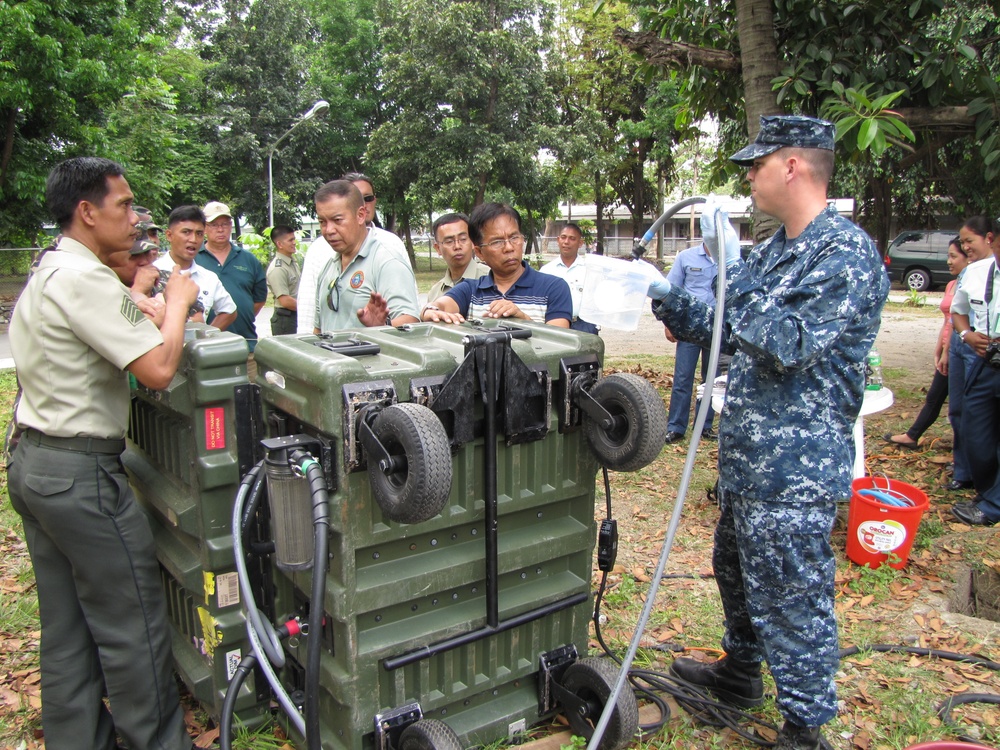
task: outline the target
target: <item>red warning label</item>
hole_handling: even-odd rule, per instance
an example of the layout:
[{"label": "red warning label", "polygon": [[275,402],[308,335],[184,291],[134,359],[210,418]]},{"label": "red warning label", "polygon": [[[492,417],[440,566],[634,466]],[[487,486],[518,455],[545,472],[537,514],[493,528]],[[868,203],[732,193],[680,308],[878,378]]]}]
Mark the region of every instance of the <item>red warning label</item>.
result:
[{"label": "red warning label", "polygon": [[205,409],[205,441],[207,450],[225,449],[225,441],[225,410],[223,406]]}]

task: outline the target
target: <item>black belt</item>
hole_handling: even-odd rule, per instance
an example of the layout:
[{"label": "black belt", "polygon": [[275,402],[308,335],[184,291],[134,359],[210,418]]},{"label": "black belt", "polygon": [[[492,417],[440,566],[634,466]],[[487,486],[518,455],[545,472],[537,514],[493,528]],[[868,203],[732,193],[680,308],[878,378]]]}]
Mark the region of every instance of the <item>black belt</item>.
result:
[{"label": "black belt", "polygon": [[58,437],[46,435],[33,428],[27,428],[24,432],[22,438],[38,446],[59,450],[96,454],[119,455],[125,450],[125,438],[115,439],[91,437]]},{"label": "black belt", "polygon": [[275,315],[289,317],[296,316],[297,312],[286,308],[276,306],[273,309]]}]

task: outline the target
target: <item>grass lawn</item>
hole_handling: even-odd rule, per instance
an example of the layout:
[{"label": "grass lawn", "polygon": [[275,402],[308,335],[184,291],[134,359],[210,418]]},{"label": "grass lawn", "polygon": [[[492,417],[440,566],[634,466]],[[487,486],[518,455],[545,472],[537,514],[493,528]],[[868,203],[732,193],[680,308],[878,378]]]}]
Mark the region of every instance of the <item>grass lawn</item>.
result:
[{"label": "grass lawn", "polygon": [[[843,646],[858,645],[863,651],[842,661],[838,679],[841,705],[837,718],[827,728],[827,737],[837,750],[901,750],[912,744],[955,736],[936,714],[938,704],[947,697],[980,692],[1000,692],[997,674],[981,667],[907,654],[882,654],[865,650],[874,644],[899,644],[996,657],[1000,625],[949,614],[947,600],[955,579],[970,569],[984,572],[1000,568],[995,529],[973,529],[951,522],[948,505],[967,494],[945,491],[945,465],[950,459],[950,430],[943,416],[925,437],[921,450],[905,452],[882,443],[881,434],[905,429],[921,405],[927,373],[890,368],[884,376],[898,398],[891,409],[866,419],[868,473],[883,474],[925,489],[931,499],[906,570],[897,572],[887,567],[874,571],[851,564],[844,555],[847,506],[831,540],[837,553],[837,608]],[[716,443],[702,443],[677,537],[636,664],[665,672],[675,652],[715,655],[722,629],[722,615],[711,569],[712,532],[718,510],[706,495],[715,482]],[[687,448],[684,443],[667,446],[650,466],[632,474],[612,474],[612,502],[620,533],[619,555],[604,598],[602,635],[613,650],[624,652],[648,589],[675,499]],[[37,659],[38,625],[33,581],[18,518],[7,503],[5,478],[0,475],[0,590],[0,750],[38,748],[39,706]],[[681,712],[654,738],[633,745],[640,748],[749,748],[751,743],[697,723]],[[987,744],[1000,744],[1000,713],[995,706],[971,704],[954,709],[953,715],[966,732],[978,734]],[[642,355],[608,360],[604,370],[631,371],[645,376],[668,398],[671,357]],[[239,747],[261,750],[283,747],[280,731],[270,727],[240,740]],[[11,373],[0,374],[0,425],[6,425],[15,386]],[[423,292],[443,273],[443,262],[418,267],[418,284]],[[761,722],[780,722],[772,699],[754,713]],[[189,713],[195,731],[204,730],[209,747],[212,727],[201,713]],[[603,518],[603,485],[598,476],[595,515]]]}]

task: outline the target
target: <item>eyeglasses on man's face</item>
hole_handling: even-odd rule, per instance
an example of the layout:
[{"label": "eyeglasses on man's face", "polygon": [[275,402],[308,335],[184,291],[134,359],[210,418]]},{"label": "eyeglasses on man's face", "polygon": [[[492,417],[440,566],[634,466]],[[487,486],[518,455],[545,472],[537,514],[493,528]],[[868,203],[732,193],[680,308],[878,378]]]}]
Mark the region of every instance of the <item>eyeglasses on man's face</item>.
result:
[{"label": "eyeglasses on man's face", "polygon": [[470,237],[466,234],[460,234],[462,235],[448,237],[439,243],[442,248],[451,250],[457,246],[466,244]]},{"label": "eyeglasses on man's face", "polygon": [[515,249],[523,245],[526,238],[521,234],[514,234],[506,238],[497,239],[481,244],[480,248],[488,248],[494,251],[501,251],[508,243]]},{"label": "eyeglasses on man's face", "polygon": [[377,197],[373,194],[364,194],[363,199],[365,203],[370,203],[375,201]]}]

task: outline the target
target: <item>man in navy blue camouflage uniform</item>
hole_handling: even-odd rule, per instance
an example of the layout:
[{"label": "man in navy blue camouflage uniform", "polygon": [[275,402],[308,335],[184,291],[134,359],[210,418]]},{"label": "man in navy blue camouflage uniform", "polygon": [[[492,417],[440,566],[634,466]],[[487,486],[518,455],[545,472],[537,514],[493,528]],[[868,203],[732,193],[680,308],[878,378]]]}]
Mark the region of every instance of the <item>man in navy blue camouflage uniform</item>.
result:
[{"label": "man in navy blue camouflage uniform", "polygon": [[[755,141],[730,159],[747,168],[755,207],[783,222],[776,234],[755,249],[745,263],[740,258],[737,237],[722,209],[705,210],[702,223],[707,245],[717,254],[720,241],[726,248],[727,283],[723,349],[733,355],[719,431],[719,492],[721,516],[716,530],[713,563],[727,623],[722,645],[727,655],[711,665],[679,657],[670,668],[674,675],[711,691],[719,698],[748,708],[763,702],[760,662],[766,658],[777,688],[777,705],[785,719],[775,746],[784,750],[828,747],[819,729],[837,714],[834,675],[838,665],[838,638],[834,607],[835,558],[829,542],[838,500],[850,497],[853,460],[852,430],[863,400],[866,356],[876,336],[889,284],[879,252],[869,236],[826,204],[827,188],[833,169],[834,129],[830,123],[808,117],[765,116]],[[715,310],[661,279],[649,286],[655,313],[678,338],[708,347]],[[715,237],[714,216],[722,216],[725,236]]]}]

